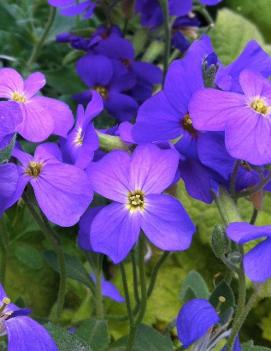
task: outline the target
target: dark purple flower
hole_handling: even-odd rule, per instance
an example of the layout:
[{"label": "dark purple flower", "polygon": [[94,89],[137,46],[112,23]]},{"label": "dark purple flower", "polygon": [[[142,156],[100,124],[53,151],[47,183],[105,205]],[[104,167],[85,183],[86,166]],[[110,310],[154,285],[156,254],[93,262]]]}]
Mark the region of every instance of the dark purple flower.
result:
[{"label": "dark purple flower", "polygon": [[250,71],[246,70],[240,74],[239,82],[242,89],[242,94],[233,92],[226,92],[214,89],[202,89],[194,94],[189,106],[190,114],[195,128],[202,131],[225,131],[225,140],[226,148],[230,155],[234,158],[247,161],[252,164],[257,165],[262,165],[271,162],[271,141],[270,137],[271,131],[271,124],[270,120],[271,110],[271,84],[260,75]]},{"label": "dark purple flower", "polygon": [[0,335],[7,335],[8,341],[8,351],[59,351],[54,341],[44,327],[28,316],[30,311],[26,309],[21,309],[12,303],[6,294],[1,284],[0,287],[0,297],[1,307],[0,324]]},{"label": "dark purple flower", "polygon": [[141,23],[142,25],[150,28],[154,28],[160,26],[163,22],[163,17],[162,10],[160,4],[158,0],[136,0],[136,4],[135,6],[136,12],[140,13],[141,19]]},{"label": "dark purple flower", "polygon": [[2,215],[4,210],[11,205],[10,200],[14,195],[16,191],[18,182],[19,176],[17,168],[14,164],[8,163],[6,164],[1,164],[0,167],[0,216]]},{"label": "dark purple flower", "polygon": [[224,68],[221,64],[216,76],[216,84],[220,89],[229,91],[242,92],[239,80],[239,76],[242,71],[246,69],[260,74],[267,78],[271,75],[271,59],[269,55],[263,50],[255,40],[253,40],[248,42],[246,46],[238,58],[229,65]]},{"label": "dark purple flower", "polygon": [[[195,298],[184,304],[179,313],[177,320],[177,328],[178,336],[183,345],[184,348],[187,348],[193,344],[195,344],[193,350],[202,351],[209,351],[214,350],[216,345],[223,339],[229,337],[231,331],[226,330],[217,325],[220,323],[220,317],[215,309],[208,300],[205,299]],[[239,338],[237,337],[234,344],[233,351],[242,351]],[[222,351],[226,351],[225,346]],[[218,328],[214,329],[215,325]]]},{"label": "dark purple flower", "polygon": [[[207,300],[203,299],[193,299],[186,303],[181,309],[178,316],[177,321],[177,329],[179,338],[185,348],[187,348],[194,343],[208,334],[210,335],[211,331],[211,328],[215,326],[220,320],[220,319],[214,307]],[[207,350],[207,344],[206,347]]]},{"label": "dark purple flower", "polygon": [[81,1],[73,0],[48,0],[49,5],[56,7],[60,9],[60,14],[64,16],[75,16],[83,14],[85,19],[87,19],[91,17],[95,8],[96,4],[91,0],[85,0]]},{"label": "dark purple flower", "polygon": [[23,118],[21,111],[17,103],[5,101],[6,102],[0,102],[0,149],[2,149],[6,147],[10,142],[15,132],[17,132],[19,124],[22,122]]},{"label": "dark purple flower", "polygon": [[240,244],[244,244],[251,241],[259,239],[265,239],[259,243],[252,249],[245,254],[244,259],[244,267],[246,275],[254,282],[263,282],[271,277],[271,226],[255,226],[247,223],[237,222],[229,225],[226,231],[230,239]]},{"label": "dark purple flower", "polygon": [[63,158],[65,162],[73,164],[80,168],[84,169],[88,166],[92,159],[94,154],[94,151],[98,149],[99,145],[99,140],[92,122],[94,117],[96,117],[103,109],[103,101],[99,94],[95,91],[93,91],[91,100],[87,106],[85,112],[82,105],[78,105],[76,121],[74,128],[70,131],[66,139],[61,139],[61,149],[63,153]]},{"label": "dark purple flower", "polygon": [[[105,297],[107,297],[119,303],[123,303],[125,300],[118,290],[117,289],[114,284],[102,277],[101,284],[102,295]],[[96,278],[94,274],[91,274],[90,276],[94,283],[96,283]]]},{"label": "dark purple flower", "polygon": [[[142,229],[150,241],[160,249],[174,251],[187,249],[190,245],[195,228],[181,204],[170,195],[160,195],[174,180],[178,164],[178,154],[173,150],[161,150],[155,145],[149,144],[142,146],[138,146],[132,155],[122,151],[113,151],[89,167],[88,172],[94,190],[98,193],[114,202],[100,210],[92,222],[90,233],[90,242],[94,251],[106,254],[112,259],[114,263],[118,263],[125,258],[136,242]],[[105,220],[108,228],[104,230]]]},{"label": "dark purple flower", "polygon": [[198,27],[200,26],[200,22],[198,18],[194,15],[187,15],[185,16],[177,17],[172,26],[172,44],[175,48],[179,49],[182,53],[186,51],[189,47],[192,39],[194,40],[197,38],[198,34]]},{"label": "dark purple flower", "polygon": [[114,62],[105,56],[88,54],[81,58],[77,63],[77,71],[80,77],[89,88],[86,92],[76,95],[75,98],[79,103],[88,103],[91,97],[91,90],[96,90],[101,96],[104,102],[104,106],[113,117],[119,120],[128,120],[135,116],[137,108],[137,104],[135,100],[124,93],[135,85],[135,79],[134,75],[123,71],[118,62]]},{"label": "dark purple flower", "polygon": [[35,96],[46,83],[45,76],[41,73],[37,72],[32,74],[24,81],[19,73],[10,68],[2,68],[0,71],[0,97],[15,101],[20,107],[23,117],[23,121],[18,125],[17,129],[18,133],[28,140],[34,142],[39,142],[45,140],[52,134],[54,134],[66,137],[67,133],[73,125],[73,118],[72,113],[68,106],[64,103],[55,99],[49,98],[42,96]]},{"label": "dark purple flower", "polygon": [[195,144],[197,136],[197,132],[193,127],[192,121],[190,117],[188,107],[191,97],[195,91],[201,89],[204,85],[202,71],[202,65],[204,60],[213,50],[211,46],[210,40],[207,36],[203,36],[201,40],[196,41],[193,43],[183,59],[174,61],[170,66],[167,74],[163,90],[146,101],[139,109],[136,122],[132,132],[134,138],[137,143],[145,142],[166,141],[182,136],[181,144]]},{"label": "dark purple flower", "polygon": [[79,168],[61,162],[50,152],[53,150],[45,145],[41,145],[36,148],[34,157],[16,148],[13,152],[13,156],[19,160],[21,164],[18,168],[19,170],[19,183],[16,195],[16,199],[20,198],[27,184],[30,183],[34,191],[37,202],[41,210],[50,221],[61,226],[66,227],[76,224],[91,202],[93,195],[90,185],[85,172]]}]

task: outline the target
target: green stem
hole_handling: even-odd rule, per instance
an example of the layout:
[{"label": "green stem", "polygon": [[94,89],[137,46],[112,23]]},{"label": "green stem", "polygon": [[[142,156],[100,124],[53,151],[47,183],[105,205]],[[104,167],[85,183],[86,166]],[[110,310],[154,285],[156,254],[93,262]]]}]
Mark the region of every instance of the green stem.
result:
[{"label": "green stem", "polygon": [[43,33],[41,37],[33,48],[32,52],[28,61],[27,64],[28,67],[32,67],[31,66],[37,59],[40,53],[40,51],[49,33],[54,21],[56,13],[56,8],[51,6],[49,15],[48,20],[45,26]]},{"label": "green stem", "polygon": [[139,292],[138,279],[137,264],[135,255],[135,251],[133,250],[131,254],[132,267],[133,271],[133,284],[134,294],[136,305],[139,305],[140,301]]},{"label": "green stem", "polygon": [[234,164],[233,170],[231,175],[230,184],[230,193],[233,199],[235,199],[236,195],[236,180],[238,173],[240,165],[241,160],[236,160]]},{"label": "green stem", "polygon": [[247,304],[243,309],[236,320],[235,321],[233,325],[231,334],[228,340],[227,346],[227,350],[229,351],[233,351],[234,344],[235,340],[238,335],[240,330],[246,319],[249,313],[255,304],[257,300],[258,294],[258,290],[257,288],[251,296]]},{"label": "green stem", "polygon": [[32,202],[26,193],[22,196],[32,216],[38,225],[45,236],[51,243],[53,246],[58,259],[59,271],[59,284],[57,302],[56,315],[56,319],[59,320],[61,313],[63,309],[65,300],[66,280],[66,274],[65,259],[64,252],[62,248],[56,233],[52,229],[48,221],[42,213],[39,214],[36,210]]},{"label": "green stem", "polygon": [[141,298],[140,307],[138,315],[136,322],[136,326],[138,326],[142,321],[144,317],[146,309],[147,303],[147,290],[146,285],[145,266],[144,255],[145,243],[145,239],[143,234],[141,234],[141,236],[139,240],[138,251],[138,255],[139,273],[141,292]]},{"label": "green stem", "polygon": [[168,253],[167,251],[162,254],[157,262],[154,267],[151,274],[150,282],[147,293],[148,298],[151,296],[154,289],[158,273],[161,267],[169,255],[169,251]]},{"label": "green stem", "polygon": [[96,313],[97,319],[103,319],[104,317],[103,301],[102,290],[102,260],[103,256],[101,256],[99,260],[100,262],[100,266],[96,273],[95,295]]},{"label": "green stem", "polygon": [[4,286],[5,282],[6,268],[8,252],[9,238],[9,237],[8,233],[2,218],[2,220],[0,222],[0,233],[1,239],[0,237],[1,254],[0,273],[0,281]]},{"label": "green stem", "polygon": [[169,11],[168,0],[160,0],[160,3],[162,10],[164,18],[164,36],[165,44],[164,51],[163,70],[163,85],[164,85],[166,74],[168,69],[170,52],[171,42],[170,22]]},{"label": "green stem", "polygon": [[248,223],[252,224],[256,224],[254,223],[256,222],[259,211],[255,208],[253,208],[253,212],[251,216],[250,222]]},{"label": "green stem", "polygon": [[130,330],[128,340],[126,351],[131,351],[133,346],[135,335],[136,330],[135,329],[135,324],[134,319],[131,302],[128,286],[127,278],[125,268],[123,263],[120,263],[120,268],[123,285],[124,292],[129,322],[130,326]]}]

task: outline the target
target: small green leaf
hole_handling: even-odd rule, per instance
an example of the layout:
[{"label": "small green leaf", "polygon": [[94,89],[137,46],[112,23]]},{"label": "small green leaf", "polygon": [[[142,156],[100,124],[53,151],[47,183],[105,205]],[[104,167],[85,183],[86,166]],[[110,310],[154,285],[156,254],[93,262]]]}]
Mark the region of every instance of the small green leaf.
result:
[{"label": "small green leaf", "polygon": [[[82,264],[78,257],[65,254],[66,275],[70,278],[76,280],[84,284],[88,287],[90,287],[91,283],[91,281],[89,275]],[[56,254],[52,251],[48,250],[44,252],[44,256],[49,265],[56,271],[59,272],[59,269],[58,262]]]},{"label": "small green leaf", "polygon": [[183,283],[181,291],[181,299],[185,302],[191,299],[191,297],[194,298],[201,298],[208,299],[210,294],[208,288],[208,287],[205,281],[199,273],[195,271],[191,271],[186,278]]},{"label": "small green leaf", "polygon": [[49,322],[49,323],[45,325],[45,326],[51,335],[54,339],[59,349],[59,351],[92,351],[91,347],[84,341],[80,339],[74,334],[73,335],[63,328],[60,327]]},{"label": "small green leaf", "polygon": [[173,349],[172,341],[168,335],[163,335],[161,334],[156,330],[146,325],[140,325],[137,331],[135,340],[134,351],[172,351]]},{"label": "small green leaf", "polygon": [[211,246],[214,253],[218,258],[222,257],[229,249],[229,241],[226,236],[225,233],[224,226],[220,225],[215,225],[215,227],[213,231],[211,242]]},{"label": "small green leaf", "polygon": [[80,338],[86,342],[92,347],[93,351],[104,351],[108,347],[110,339],[109,338],[107,321],[103,320],[99,320],[91,319],[82,322],[76,332],[76,335]]},{"label": "small green leaf", "polygon": [[242,345],[242,350],[245,351],[270,351],[271,349],[269,348],[268,348],[261,346],[254,345],[254,342],[252,341],[248,341],[250,342],[247,342],[243,344]]},{"label": "small green leaf", "polygon": [[259,44],[263,44],[263,38],[257,27],[247,19],[235,13],[230,10],[224,8],[218,12],[218,16],[216,21],[215,26],[211,33],[211,37],[215,50],[223,64],[228,64],[232,62],[241,52],[249,40],[253,39],[257,40]]},{"label": "small green leaf", "polygon": [[223,280],[216,286],[216,287],[212,294],[211,295],[209,300],[212,305],[216,308],[220,305],[219,310],[222,312],[224,312],[235,305],[235,299],[234,294],[230,286]]},{"label": "small green leaf", "polygon": [[16,246],[14,250],[15,255],[18,260],[29,268],[34,270],[38,270],[42,268],[44,264],[44,261],[42,256],[40,252],[34,247],[30,245],[26,244],[21,244],[21,243],[17,245]]}]

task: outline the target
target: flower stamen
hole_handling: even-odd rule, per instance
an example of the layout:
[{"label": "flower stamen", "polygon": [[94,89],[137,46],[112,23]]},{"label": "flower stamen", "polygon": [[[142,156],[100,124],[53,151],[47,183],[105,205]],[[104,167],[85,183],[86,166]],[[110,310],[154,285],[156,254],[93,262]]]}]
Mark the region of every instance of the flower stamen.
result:
[{"label": "flower stamen", "polygon": [[145,205],[144,198],[144,193],[140,190],[136,190],[136,191],[128,193],[128,204],[127,206],[130,212],[134,212],[139,210],[143,210]]},{"label": "flower stamen", "polygon": [[259,98],[256,98],[251,102],[250,107],[258,113],[264,115],[268,114],[270,108],[263,99]]},{"label": "flower stamen", "polygon": [[26,102],[26,98],[24,94],[20,93],[15,91],[16,92],[13,92],[11,96],[11,100],[15,101],[16,102],[24,103]]},{"label": "flower stamen", "polygon": [[102,98],[106,99],[108,96],[108,91],[106,87],[102,86],[95,86],[94,88],[102,97]]},{"label": "flower stamen", "polygon": [[43,163],[42,162],[38,162],[33,161],[29,162],[28,166],[25,171],[25,175],[26,174],[29,176],[36,178],[39,176],[41,172],[43,167]]}]

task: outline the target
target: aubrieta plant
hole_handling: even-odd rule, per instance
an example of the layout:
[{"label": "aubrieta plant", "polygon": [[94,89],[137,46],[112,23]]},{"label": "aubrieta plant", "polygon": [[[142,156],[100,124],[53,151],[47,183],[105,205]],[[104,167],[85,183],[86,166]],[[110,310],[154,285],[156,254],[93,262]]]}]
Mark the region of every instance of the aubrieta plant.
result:
[{"label": "aubrieta plant", "polygon": [[223,0],[70,0],[10,1],[0,7],[0,287],[0,348],[4,351],[210,351],[271,351],[270,320],[270,298],[271,255],[270,195],[271,183],[271,57],[260,35],[239,40],[235,49],[230,49],[227,57],[221,48],[233,39],[227,37],[227,29],[236,23],[253,27],[247,32],[254,33],[257,29],[246,19],[225,8]]}]

